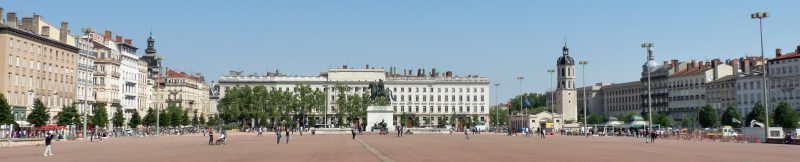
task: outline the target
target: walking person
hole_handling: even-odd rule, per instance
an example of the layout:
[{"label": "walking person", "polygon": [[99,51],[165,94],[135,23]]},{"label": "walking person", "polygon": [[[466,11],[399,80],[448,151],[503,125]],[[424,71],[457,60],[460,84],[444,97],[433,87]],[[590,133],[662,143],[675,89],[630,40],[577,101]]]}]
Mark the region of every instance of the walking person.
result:
[{"label": "walking person", "polygon": [[356,132],[354,127],[352,130],[351,128],[352,138],[354,140],[356,136]]},{"label": "walking person", "polygon": [[286,138],[286,144],[290,143],[289,142],[290,136],[290,130],[286,130],[286,135],[285,140]]},{"label": "walking person", "polygon": [[541,139],[545,139],[546,138],[545,134],[545,130],[540,128],[538,132],[539,132],[540,136]]},{"label": "walking person", "polygon": [[208,135],[209,139],[208,141],[208,145],[213,145],[213,139],[214,141],[213,134],[213,130],[210,128],[208,128]]},{"label": "walking person", "polygon": [[48,132],[46,137],[44,141],[46,145],[46,148],[43,155],[45,156],[43,157],[51,156],[55,154],[52,154],[52,147],[51,142],[54,137],[51,133],[52,132]]},{"label": "walking person", "polygon": [[398,138],[402,136],[401,135],[402,131],[400,126],[398,125],[397,129],[396,127],[397,135]]},{"label": "walking person", "polygon": [[279,145],[280,144],[281,134],[281,129],[279,128],[275,128],[276,137],[277,137],[276,143]]},{"label": "walking person", "polygon": [[469,141],[469,132],[468,134],[469,131],[470,130],[465,128],[464,130],[465,140],[468,141]]},{"label": "walking person", "polygon": [[264,129],[260,128],[259,127],[257,136],[261,137],[262,135],[263,130]]}]

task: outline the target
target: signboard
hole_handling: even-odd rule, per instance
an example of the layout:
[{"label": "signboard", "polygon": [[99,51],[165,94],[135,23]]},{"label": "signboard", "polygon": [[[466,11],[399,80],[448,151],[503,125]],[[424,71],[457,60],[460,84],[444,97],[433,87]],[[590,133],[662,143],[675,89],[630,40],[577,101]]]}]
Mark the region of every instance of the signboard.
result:
[{"label": "signboard", "polygon": [[546,128],[553,128],[554,124],[555,123],[549,122],[547,123],[546,124]]}]

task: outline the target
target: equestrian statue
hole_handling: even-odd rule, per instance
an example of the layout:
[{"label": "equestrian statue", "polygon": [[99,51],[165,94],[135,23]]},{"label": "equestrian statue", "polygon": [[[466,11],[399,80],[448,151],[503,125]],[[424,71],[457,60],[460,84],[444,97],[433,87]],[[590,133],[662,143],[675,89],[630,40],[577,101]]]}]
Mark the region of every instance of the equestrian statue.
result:
[{"label": "equestrian statue", "polygon": [[395,98],[392,94],[392,91],[389,90],[384,87],[383,80],[379,80],[379,82],[377,83],[373,82],[369,83],[370,93],[371,94],[370,99],[374,101],[376,98],[381,97],[385,97],[388,101],[392,102],[391,101],[395,100]]}]

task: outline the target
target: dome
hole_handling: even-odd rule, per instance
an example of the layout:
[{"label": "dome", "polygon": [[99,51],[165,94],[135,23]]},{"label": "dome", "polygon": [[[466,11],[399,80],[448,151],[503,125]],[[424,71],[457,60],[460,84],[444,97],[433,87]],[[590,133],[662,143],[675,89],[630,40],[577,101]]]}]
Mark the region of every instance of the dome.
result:
[{"label": "dome", "polygon": [[574,61],[573,58],[567,55],[563,55],[565,56],[560,57],[557,62],[557,65],[574,65]]},{"label": "dome", "polygon": [[651,72],[657,70],[659,66],[657,62],[653,60],[648,60],[643,66],[643,71],[647,71],[646,70],[649,66],[649,69]]}]

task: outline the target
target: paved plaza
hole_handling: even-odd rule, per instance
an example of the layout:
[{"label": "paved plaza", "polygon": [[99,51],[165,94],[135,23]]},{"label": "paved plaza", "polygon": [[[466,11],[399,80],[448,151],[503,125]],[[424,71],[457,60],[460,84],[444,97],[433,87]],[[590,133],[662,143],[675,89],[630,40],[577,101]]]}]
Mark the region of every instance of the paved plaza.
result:
[{"label": "paved plaza", "polygon": [[306,136],[293,135],[288,145],[283,141],[277,146],[274,134],[266,132],[264,137],[247,134],[231,135],[229,144],[224,146],[207,146],[207,137],[199,136],[177,136],[146,138],[120,138],[110,139],[103,142],[54,142],[53,150],[54,156],[42,158],[43,146],[29,146],[9,148],[0,148],[0,162],[74,161],[190,161],[194,162],[215,161],[378,161],[541,161],[712,161],[797,161],[800,146],[794,145],[724,143],[662,140],[654,144],[645,144],[643,139],[612,137],[584,137],[550,136],[543,140],[536,137],[511,137],[493,134],[470,135],[470,140],[465,142],[463,134],[443,135],[410,135],[399,139],[394,136],[372,134],[360,136],[355,140],[345,135],[328,135]]}]

